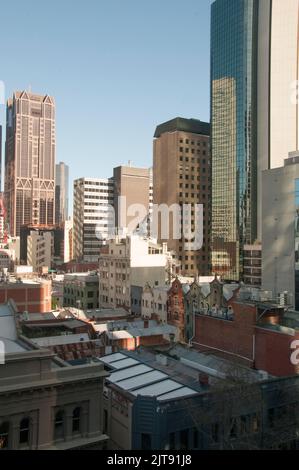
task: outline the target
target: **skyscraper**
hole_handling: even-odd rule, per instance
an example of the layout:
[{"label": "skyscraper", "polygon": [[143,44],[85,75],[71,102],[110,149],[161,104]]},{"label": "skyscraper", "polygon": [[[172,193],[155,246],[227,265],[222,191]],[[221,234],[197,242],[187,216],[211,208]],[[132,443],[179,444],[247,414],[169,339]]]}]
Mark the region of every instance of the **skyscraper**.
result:
[{"label": "skyscraper", "polygon": [[59,225],[64,222],[68,219],[68,213],[69,191],[69,167],[65,163],[61,162],[58,164],[56,164],[55,187],[55,223]]},{"label": "skyscraper", "polygon": [[298,68],[299,0],[216,0],[212,6],[211,35],[211,103],[212,125],[212,236],[213,252],[212,257],[213,271],[229,279],[237,280],[243,277],[243,249],[245,244],[251,245],[262,238],[262,217],[261,213],[262,195],[262,171],[282,166],[284,156],[298,147],[299,122],[298,103],[296,88],[298,84]]},{"label": "skyscraper", "polygon": [[105,242],[109,233],[109,227],[114,228],[114,215],[111,211],[114,205],[114,183],[113,179],[80,178],[74,181],[74,196],[73,227],[73,254],[75,259],[90,262],[97,262],[100,255],[100,248]]},{"label": "skyscraper", "polygon": [[256,238],[257,229],[256,224],[257,185],[256,174],[257,151],[256,146],[256,93],[257,88],[256,67],[257,29],[258,0],[218,0],[212,4],[211,37],[211,81],[212,145],[212,263],[214,272],[232,280],[238,280],[242,269],[242,248],[245,243],[252,243]]},{"label": "skyscraper", "polygon": [[2,146],[3,140],[2,140],[3,138],[2,131],[2,127],[0,124],[0,191],[2,191]]},{"label": "skyscraper", "polygon": [[55,150],[56,146],[55,129],[55,108],[54,99],[47,95],[36,95],[25,91],[21,92],[17,91],[8,101],[7,107],[6,142],[5,167],[5,196],[7,215],[10,231],[13,236],[19,235],[21,226],[25,224],[50,225],[54,223],[55,190]]},{"label": "skyscraper", "polygon": [[[195,204],[203,204],[203,247],[199,250],[189,250],[189,244],[181,232],[182,237],[177,239],[173,235],[174,230],[169,230],[168,248],[175,251],[180,263],[182,274],[187,276],[204,275],[210,274],[210,195],[211,191],[210,156],[210,124],[194,119],[176,118],[158,126],[155,133],[154,148],[153,181],[153,196],[154,204],[159,206],[166,205],[170,210],[175,203],[179,206],[188,205],[192,206],[190,219],[193,232],[195,228]],[[159,242],[164,241],[159,232]]]},{"label": "skyscraper", "polygon": [[299,61],[299,0],[259,0],[258,47],[258,92],[257,96],[258,130],[257,140],[258,146],[257,152],[258,156],[258,237],[261,241],[262,216],[261,212],[262,198],[262,171],[282,167],[286,156],[290,152],[299,149],[299,116],[298,97]]}]

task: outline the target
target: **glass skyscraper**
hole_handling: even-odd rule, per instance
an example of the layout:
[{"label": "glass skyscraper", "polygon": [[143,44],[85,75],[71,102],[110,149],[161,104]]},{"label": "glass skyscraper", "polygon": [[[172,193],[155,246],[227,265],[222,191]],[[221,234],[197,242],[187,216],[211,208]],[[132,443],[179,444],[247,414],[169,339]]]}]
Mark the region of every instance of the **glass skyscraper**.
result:
[{"label": "glass skyscraper", "polygon": [[212,261],[213,271],[226,279],[239,280],[242,276],[242,254],[244,245],[253,243],[256,239],[257,233],[257,120],[256,112],[257,98],[257,53],[258,19],[258,0],[216,0],[212,6],[211,33],[211,104],[212,126]]}]

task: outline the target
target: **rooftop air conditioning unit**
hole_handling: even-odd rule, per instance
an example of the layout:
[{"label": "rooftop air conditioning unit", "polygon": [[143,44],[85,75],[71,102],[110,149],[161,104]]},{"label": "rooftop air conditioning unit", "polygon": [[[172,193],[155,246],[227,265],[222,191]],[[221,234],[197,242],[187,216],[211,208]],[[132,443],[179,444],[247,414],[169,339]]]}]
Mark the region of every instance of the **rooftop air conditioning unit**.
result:
[{"label": "rooftop air conditioning unit", "polygon": [[288,292],[286,291],[282,293],[279,293],[278,296],[278,304],[281,306],[286,306],[288,303]]}]

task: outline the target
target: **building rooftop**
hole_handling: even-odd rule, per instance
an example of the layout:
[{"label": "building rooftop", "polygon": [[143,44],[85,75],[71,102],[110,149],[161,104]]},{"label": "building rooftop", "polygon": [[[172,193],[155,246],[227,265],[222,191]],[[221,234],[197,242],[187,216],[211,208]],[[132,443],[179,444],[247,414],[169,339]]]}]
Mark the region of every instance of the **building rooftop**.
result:
[{"label": "building rooftop", "polygon": [[76,308],[68,307],[68,311],[75,317],[79,319],[88,320],[93,320],[100,323],[103,323],[110,319],[117,318],[115,319],[122,318],[126,318],[130,315],[126,310],[122,308],[108,309],[93,309],[84,311]]},{"label": "building rooftop", "polygon": [[196,119],[189,119],[178,117],[162,124],[157,126],[154,137],[159,138],[162,134],[177,131],[187,132],[201,135],[210,136],[210,124]]},{"label": "building rooftop", "polygon": [[[139,320],[132,322],[127,322],[119,321],[108,323],[108,325],[103,325],[105,328],[97,330],[101,332],[107,331],[108,336],[112,339],[118,339],[117,337],[109,334],[114,333],[123,333],[126,338],[139,337],[151,336],[168,335],[176,335],[178,329],[174,326],[165,324],[160,324],[155,320],[148,320],[146,328],[143,320]],[[125,334],[126,333],[129,335],[125,336]]]},{"label": "building rooftop", "polygon": [[[19,341],[15,340],[11,340],[0,336],[0,346],[1,344],[0,351],[0,365],[1,363],[1,352],[5,352],[5,354],[8,354],[22,352],[27,351],[27,350]],[[4,350],[1,349],[5,348],[4,349]]]},{"label": "building rooftop", "polygon": [[130,394],[133,399],[139,396],[149,396],[156,397],[160,401],[164,401],[181,397],[196,396],[199,390],[194,388],[189,387],[182,383],[175,380],[165,372],[160,371],[155,367],[143,363],[141,358],[135,357],[131,357],[126,353],[116,353],[99,359],[102,362],[111,370],[110,376],[106,379],[108,383],[121,389]]},{"label": "building rooftop", "polygon": [[84,273],[82,273],[78,272],[80,273],[76,273],[66,274],[64,276],[64,282],[73,281],[77,281],[75,280],[82,281],[87,281],[98,282],[98,274],[94,272]]},{"label": "building rooftop", "polygon": [[90,340],[88,334],[84,333],[80,334],[77,334],[63,335],[47,337],[31,338],[31,341],[39,346],[39,347],[44,348],[60,345],[64,345],[85,342],[90,342]]}]

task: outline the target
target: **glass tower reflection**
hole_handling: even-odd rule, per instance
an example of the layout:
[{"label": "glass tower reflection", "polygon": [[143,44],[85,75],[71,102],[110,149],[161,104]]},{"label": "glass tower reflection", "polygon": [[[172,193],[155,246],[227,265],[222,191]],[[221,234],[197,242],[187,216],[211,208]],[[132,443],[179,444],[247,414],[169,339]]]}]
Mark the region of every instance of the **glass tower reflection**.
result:
[{"label": "glass tower reflection", "polygon": [[258,0],[216,0],[212,6],[211,35],[211,103],[212,125],[212,263],[214,273],[221,274],[225,279],[238,280],[242,278],[243,250],[244,244],[252,244],[256,239],[257,202],[256,197],[256,168],[257,164],[256,145],[256,134],[257,56],[256,52],[257,44],[258,22],[257,18]]}]

